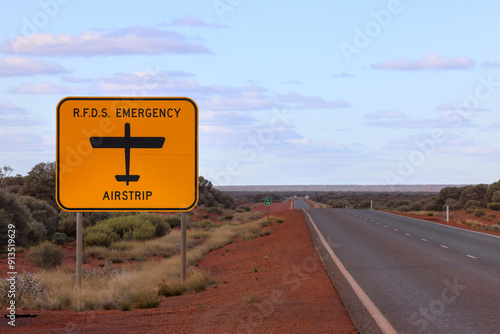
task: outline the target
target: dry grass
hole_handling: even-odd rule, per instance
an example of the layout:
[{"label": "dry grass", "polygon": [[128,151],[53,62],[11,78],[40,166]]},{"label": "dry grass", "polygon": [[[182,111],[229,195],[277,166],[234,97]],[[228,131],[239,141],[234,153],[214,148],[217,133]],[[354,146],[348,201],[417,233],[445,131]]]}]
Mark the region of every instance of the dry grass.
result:
[{"label": "dry grass", "polygon": [[246,296],[245,300],[247,304],[258,303],[262,301],[262,297],[253,292],[251,292]]},{"label": "dry grass", "polygon": [[[187,232],[188,251],[186,255],[188,263],[187,279],[184,283],[180,282],[180,231],[175,230],[161,238],[141,242],[137,241],[125,241],[113,244],[109,249],[102,247],[90,247],[86,249],[87,253],[103,259],[109,259],[119,257],[126,259],[168,254],[168,257],[159,262],[155,261],[146,262],[140,267],[132,271],[125,268],[111,277],[92,280],[84,280],[81,289],[75,287],[75,274],[59,270],[48,272],[40,272],[41,284],[47,288],[47,292],[41,297],[32,301],[32,306],[41,308],[54,310],[70,308],[78,311],[88,309],[114,309],[129,310],[133,308],[146,308],[158,306],[162,297],[184,293],[186,291],[202,291],[212,282],[209,274],[193,268],[208,252],[225,246],[238,237],[249,240],[258,237],[261,232],[261,225],[259,221],[246,222],[237,224],[229,222],[207,231],[200,229],[194,229]],[[238,214],[246,217],[240,219],[250,219],[249,212]],[[194,247],[196,238],[199,245]]]}]

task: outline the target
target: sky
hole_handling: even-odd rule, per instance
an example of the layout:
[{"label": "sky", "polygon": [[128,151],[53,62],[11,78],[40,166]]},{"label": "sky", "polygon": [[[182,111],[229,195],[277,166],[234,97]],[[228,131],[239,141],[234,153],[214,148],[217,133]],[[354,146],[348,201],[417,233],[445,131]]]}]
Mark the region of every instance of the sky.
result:
[{"label": "sky", "polygon": [[41,0],[4,3],[0,32],[0,166],[11,166],[16,174],[26,175],[37,163],[56,161],[56,105],[66,96],[141,96],[190,97],[199,107],[199,173],[216,185],[437,184],[471,184],[496,182],[500,177],[500,45],[498,41],[500,2],[491,0],[480,2],[390,0],[354,2],[340,1],[264,1],[260,0],[120,1]]}]

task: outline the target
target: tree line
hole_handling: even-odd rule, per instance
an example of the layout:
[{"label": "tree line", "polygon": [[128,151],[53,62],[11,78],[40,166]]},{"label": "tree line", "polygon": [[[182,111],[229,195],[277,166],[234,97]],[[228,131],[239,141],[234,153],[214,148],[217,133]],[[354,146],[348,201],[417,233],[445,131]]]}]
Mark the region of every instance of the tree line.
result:
[{"label": "tree line", "polygon": [[[46,240],[54,240],[54,237],[67,237],[69,241],[76,233],[76,214],[61,210],[57,205],[55,197],[55,186],[56,180],[55,169],[55,162],[42,162],[33,167],[26,176],[18,175],[13,175],[13,169],[9,166],[0,167],[0,251],[6,247],[8,225],[13,224],[16,229],[16,245],[29,247]],[[232,197],[214,188],[210,181],[200,175],[199,180],[199,195],[198,206],[211,207],[218,207],[222,209],[235,208],[235,202]],[[111,218],[117,215],[123,215],[128,213],[86,212],[83,215],[83,227],[92,226],[103,220]]]}]

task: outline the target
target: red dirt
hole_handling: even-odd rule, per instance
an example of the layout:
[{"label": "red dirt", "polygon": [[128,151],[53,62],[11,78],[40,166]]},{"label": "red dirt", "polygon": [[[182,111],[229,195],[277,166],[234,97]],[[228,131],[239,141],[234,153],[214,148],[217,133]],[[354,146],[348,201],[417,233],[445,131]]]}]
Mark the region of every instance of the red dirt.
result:
[{"label": "red dirt", "polygon": [[433,216],[423,215],[418,215],[406,213],[395,213],[397,214],[406,216],[418,219],[430,221],[456,227],[470,230],[479,231],[490,234],[500,235],[500,232],[486,231],[480,228],[475,228],[464,224],[461,222],[467,221],[476,222],[482,225],[486,226],[490,226],[496,223],[500,223],[500,212],[486,209],[480,209],[485,212],[485,215],[481,217],[477,217],[473,214],[468,214],[463,210],[450,212],[450,217],[449,222],[446,222],[445,214],[441,215],[434,214]]},{"label": "red dirt", "polygon": [[[271,231],[270,235],[249,241],[238,241],[208,254],[200,263],[198,267],[209,272],[216,283],[200,293],[191,292],[182,296],[165,298],[157,309],[140,309],[129,311],[66,311],[24,310],[18,313],[36,314],[37,318],[16,318],[16,328],[9,327],[5,318],[0,319],[0,332],[19,333],[133,333],[141,332],[154,333],[251,333],[357,333],[327,274],[313,245],[303,214],[298,209],[279,212],[272,210],[273,214],[286,218],[283,224],[273,223],[268,227]],[[260,300],[251,304],[246,299],[252,294]]]}]

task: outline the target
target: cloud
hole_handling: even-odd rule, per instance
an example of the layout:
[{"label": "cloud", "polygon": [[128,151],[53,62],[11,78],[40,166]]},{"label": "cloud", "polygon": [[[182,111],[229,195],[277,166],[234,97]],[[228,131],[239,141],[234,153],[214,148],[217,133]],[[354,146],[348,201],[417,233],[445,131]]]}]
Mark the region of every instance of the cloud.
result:
[{"label": "cloud", "polygon": [[473,111],[477,112],[482,111],[491,111],[490,109],[486,108],[482,108],[476,107],[478,108],[465,107],[462,105],[455,103],[444,103],[435,107],[434,110],[439,111],[458,110],[465,110],[469,112]]},{"label": "cloud", "polygon": [[47,62],[39,60],[23,58],[21,57],[0,57],[0,77],[17,76],[23,76],[38,75],[42,74],[47,75],[67,73],[70,72],[61,66],[54,62]]},{"label": "cloud", "polygon": [[405,119],[407,118],[402,112],[388,111],[381,110],[383,111],[376,111],[366,114],[365,117],[367,119],[377,120],[378,119]]},{"label": "cloud", "polygon": [[194,15],[188,15],[181,18],[176,19],[172,19],[171,24],[171,25],[176,26],[185,26],[198,27],[219,28],[224,28],[228,26],[215,23],[210,23],[212,24],[207,23],[199,18],[198,16]]},{"label": "cloud", "polygon": [[303,83],[302,81],[298,80],[289,80],[282,83],[284,85],[302,85]]},{"label": "cloud", "polygon": [[343,72],[344,73],[337,74],[333,74],[332,77],[335,78],[342,78],[349,77],[353,77],[355,76],[349,73]]},{"label": "cloud", "polygon": [[487,67],[493,68],[500,67],[500,61],[493,62],[489,61],[487,61],[482,63],[482,66]]},{"label": "cloud", "polygon": [[193,78],[191,73],[183,71],[158,71],[160,72],[120,73],[109,76],[104,76],[98,79],[92,86],[90,90],[98,94],[149,95],[169,93],[169,95],[188,96],[194,99],[200,107],[206,110],[223,111],[236,111],[261,110],[286,107],[296,109],[334,109],[350,107],[349,103],[342,99],[328,100],[315,96],[304,96],[295,92],[291,92],[284,94],[274,94],[268,91],[263,85],[253,84],[241,87],[229,86],[217,84],[213,85],[201,85]]},{"label": "cloud", "polygon": [[452,128],[474,127],[471,120],[458,113],[447,113],[435,119],[411,119],[401,113],[393,115],[389,114],[385,115],[380,112],[379,117],[367,115],[364,117],[371,120],[365,124],[370,127],[376,127],[396,129],[429,129]]},{"label": "cloud", "polygon": [[19,86],[11,88],[8,93],[19,94],[69,94],[82,93],[82,89],[74,86],[65,86],[57,85],[49,83],[40,83],[32,84],[28,83],[24,83]]},{"label": "cloud", "polygon": [[212,54],[206,47],[198,42],[194,42],[179,33],[147,27],[135,26],[108,32],[96,30],[89,30],[77,36],[66,34],[58,34],[38,33],[27,36],[19,36],[11,40],[4,41],[0,46],[0,52],[7,54],[16,54],[42,56],[81,56],[86,57],[108,55],[119,55],[144,54],[148,55],[159,54]]},{"label": "cloud", "polygon": [[9,101],[3,101],[5,102],[0,102],[0,115],[15,115],[26,114],[26,113],[25,109],[21,108],[18,107]]},{"label": "cloud", "polygon": [[475,63],[470,57],[459,57],[449,58],[440,56],[436,54],[429,54],[415,61],[407,58],[401,59],[390,59],[371,66],[372,69],[404,70],[411,71],[435,69],[454,70],[465,70],[474,67]]},{"label": "cloud", "polygon": [[11,151],[33,152],[33,151],[37,152],[48,149],[54,147],[48,143],[40,136],[36,134],[30,132],[26,132],[17,130],[9,130],[0,128],[0,141],[3,145],[0,145],[0,151],[6,151],[13,152]]}]

